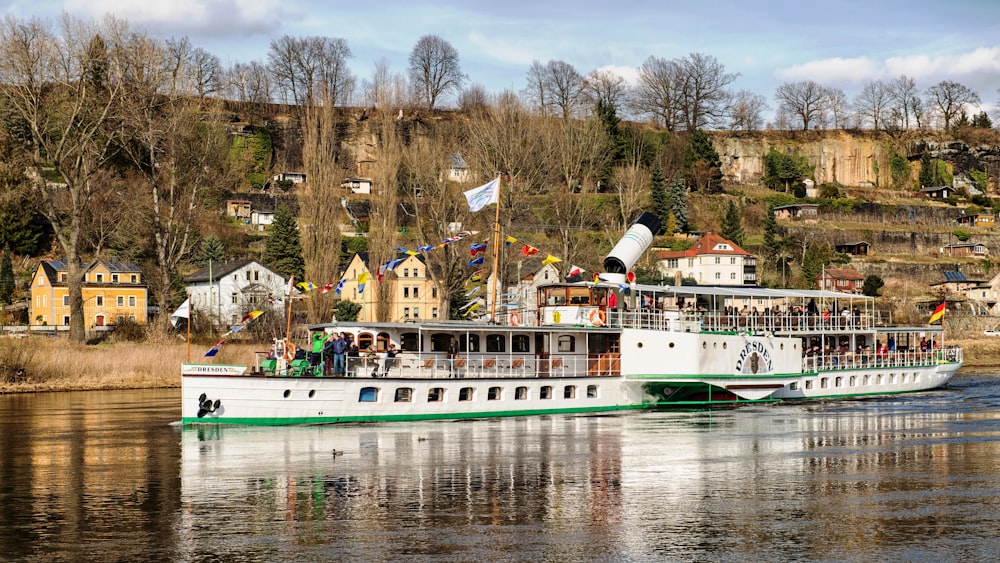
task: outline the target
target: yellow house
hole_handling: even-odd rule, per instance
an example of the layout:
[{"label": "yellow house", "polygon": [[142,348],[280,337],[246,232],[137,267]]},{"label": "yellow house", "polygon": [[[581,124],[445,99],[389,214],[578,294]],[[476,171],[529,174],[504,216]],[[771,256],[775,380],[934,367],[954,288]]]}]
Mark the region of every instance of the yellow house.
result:
[{"label": "yellow house", "polygon": [[[85,273],[83,288],[85,326],[89,328],[114,325],[127,320],[143,325],[147,323],[147,289],[140,270],[136,265],[100,261],[84,265]],[[41,261],[31,281],[31,296],[30,323],[35,325],[68,326],[70,313],[67,278],[68,270],[63,261]]]},{"label": "yellow house", "polygon": [[[394,270],[394,274],[385,276],[382,283],[390,284],[391,318],[379,320],[393,322],[423,319],[447,319],[447,304],[442,303],[441,293],[428,272],[428,267],[419,256],[407,256]],[[358,322],[372,322],[376,320],[375,306],[378,282],[373,271],[378,268],[369,269],[367,253],[358,253],[353,256],[341,278],[343,283],[339,297],[362,305],[358,317]],[[364,291],[360,291],[358,280],[364,273],[368,276]]]}]

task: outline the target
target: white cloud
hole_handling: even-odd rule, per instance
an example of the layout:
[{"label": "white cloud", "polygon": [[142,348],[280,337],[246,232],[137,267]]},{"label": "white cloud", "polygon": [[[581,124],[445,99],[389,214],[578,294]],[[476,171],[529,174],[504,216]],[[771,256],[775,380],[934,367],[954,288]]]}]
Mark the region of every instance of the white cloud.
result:
[{"label": "white cloud", "polygon": [[468,35],[469,43],[477,48],[483,58],[490,59],[507,64],[522,65],[526,71],[535,59],[542,61],[549,60],[541,54],[536,45],[532,45],[525,41],[511,40],[504,39],[502,35],[488,36],[478,32],[473,32]]},{"label": "white cloud", "polygon": [[836,57],[822,60],[811,61],[784,69],[779,69],[776,74],[780,77],[792,81],[813,80],[821,84],[844,83],[860,83],[877,76],[882,72],[878,65],[867,57],[849,58]]},{"label": "white cloud", "polygon": [[608,71],[624,79],[629,85],[634,87],[638,82],[639,68],[630,66],[612,65],[605,65],[594,70],[597,71]]},{"label": "white cloud", "polygon": [[181,34],[190,33],[212,36],[221,36],[263,32],[280,26],[287,11],[281,0],[181,0],[137,2],[133,0],[64,0],[64,10],[70,13],[99,19],[108,14],[112,14],[133,24],[155,30]]},{"label": "white cloud", "polygon": [[958,78],[963,76],[985,74],[1000,74],[1000,47],[980,47],[970,52],[953,55],[942,55],[938,56],[918,55],[903,57],[894,57],[886,60],[885,66],[888,76],[894,76],[904,74],[915,79],[931,78],[935,81],[947,77]]}]

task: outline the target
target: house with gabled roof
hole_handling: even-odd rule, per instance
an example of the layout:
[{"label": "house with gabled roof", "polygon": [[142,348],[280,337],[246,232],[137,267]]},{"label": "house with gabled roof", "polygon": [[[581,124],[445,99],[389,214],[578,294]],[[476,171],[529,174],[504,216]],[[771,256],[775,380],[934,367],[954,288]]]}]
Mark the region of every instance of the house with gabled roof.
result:
[{"label": "house with gabled roof", "polygon": [[[141,270],[136,264],[113,261],[97,261],[83,264],[84,276],[82,288],[85,325],[88,329],[115,325],[127,321],[145,325],[148,320],[148,292]],[[34,274],[30,286],[31,300],[29,321],[34,325],[68,326],[70,314],[68,279],[68,267],[62,260],[41,261]]]},{"label": "house with gabled roof", "polygon": [[[517,312],[522,323],[537,310],[537,299],[538,287],[560,282],[560,271],[554,264],[542,264],[543,259],[533,255],[518,262],[516,272],[516,282],[505,287],[504,291],[497,295],[498,302],[495,309],[498,320],[505,314],[509,325],[511,313]],[[486,279],[480,294],[486,307],[482,311],[486,313],[493,310],[492,301],[493,274],[491,273]]]},{"label": "house with gabled roof", "polygon": [[856,270],[849,268],[826,268],[816,277],[817,288],[821,290],[826,290],[847,293],[862,294],[863,288],[864,276]]},{"label": "house with gabled roof", "polygon": [[286,278],[254,259],[239,259],[228,261],[211,263],[184,278],[192,312],[198,312],[212,320],[213,324],[224,326],[237,324],[246,313],[255,310],[269,310],[275,307],[279,307],[288,291]]},{"label": "house with gabled roof", "polygon": [[946,245],[941,249],[943,255],[953,257],[963,257],[984,258],[988,257],[989,253],[988,249],[984,243],[954,243]]},{"label": "house with gabled roof", "polygon": [[956,218],[956,222],[961,225],[971,228],[992,228],[996,222],[996,215],[991,213],[975,213],[971,214],[964,214]]},{"label": "house with gabled roof", "polygon": [[660,273],[672,279],[678,276],[693,279],[700,285],[713,285],[744,286],[757,284],[755,256],[728,240],[715,233],[707,233],[686,250],[674,251],[660,251],[656,253],[657,267]]},{"label": "house with gabled roof", "polygon": [[389,285],[390,303],[390,319],[377,319],[376,305],[378,298],[378,265],[372,265],[368,252],[358,252],[351,258],[339,281],[344,285],[340,286],[339,300],[349,300],[362,306],[358,316],[358,322],[373,322],[377,320],[395,322],[424,319],[448,319],[447,303],[442,300],[442,294],[430,273],[421,254],[404,255],[401,262],[390,272],[384,273],[381,283]]}]

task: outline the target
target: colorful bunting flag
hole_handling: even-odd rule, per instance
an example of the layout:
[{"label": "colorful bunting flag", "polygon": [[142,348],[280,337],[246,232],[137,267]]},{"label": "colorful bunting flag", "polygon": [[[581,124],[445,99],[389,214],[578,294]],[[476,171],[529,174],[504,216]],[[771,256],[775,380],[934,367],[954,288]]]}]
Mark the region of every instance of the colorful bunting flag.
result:
[{"label": "colorful bunting flag", "polygon": [[484,256],[479,256],[479,257],[469,262],[467,265],[471,267],[471,266],[480,265],[484,264],[485,258]]},{"label": "colorful bunting flag", "polygon": [[546,258],[542,260],[542,264],[545,265],[554,264],[562,261],[562,260],[550,254],[548,254]]},{"label": "colorful bunting flag", "polygon": [[358,292],[363,293],[366,284],[369,277],[369,272],[364,272],[357,277],[358,282]]},{"label": "colorful bunting flag", "polygon": [[499,191],[499,177],[483,185],[473,189],[463,192],[466,197],[470,208],[470,212],[474,213],[479,211],[491,204],[498,203]]},{"label": "colorful bunting flag", "polygon": [[476,302],[465,312],[463,316],[467,316],[473,312],[474,311],[478,309],[480,304]]},{"label": "colorful bunting flag", "polygon": [[529,245],[525,244],[521,249],[521,253],[525,256],[529,256],[534,255],[538,253],[538,249]]},{"label": "colorful bunting flag", "polygon": [[308,292],[317,289],[317,286],[311,282],[301,282],[295,285],[304,292]]},{"label": "colorful bunting flag", "polygon": [[219,351],[225,340],[220,340],[212,347],[205,353],[205,357],[214,357]]},{"label": "colorful bunting flag", "polygon": [[264,312],[259,310],[255,310],[250,312],[243,316],[241,320],[241,324],[244,324],[251,320],[255,319],[263,314]]},{"label": "colorful bunting flag", "polygon": [[335,291],[335,292],[338,296],[341,292],[347,280],[346,279],[342,279],[337,285]]},{"label": "colorful bunting flag", "polygon": [[481,244],[472,244],[470,247],[470,252],[472,256],[485,251],[487,247],[486,242]]},{"label": "colorful bunting flag", "polygon": [[572,276],[578,276],[583,274],[586,270],[574,265],[572,265],[567,275],[571,277]]},{"label": "colorful bunting flag", "polygon": [[511,246],[512,244],[517,242],[517,239],[512,236],[507,236],[505,240],[505,246]]}]

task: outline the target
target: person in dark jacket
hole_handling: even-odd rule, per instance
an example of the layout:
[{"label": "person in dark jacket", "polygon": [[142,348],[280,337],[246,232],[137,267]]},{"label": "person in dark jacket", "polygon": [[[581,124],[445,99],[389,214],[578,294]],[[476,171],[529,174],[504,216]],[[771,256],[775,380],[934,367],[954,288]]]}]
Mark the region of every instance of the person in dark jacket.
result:
[{"label": "person in dark jacket", "polygon": [[341,333],[332,340],[331,347],[333,358],[333,369],[334,375],[345,375],[346,371],[346,352],[348,347],[348,343],[345,333]]}]

